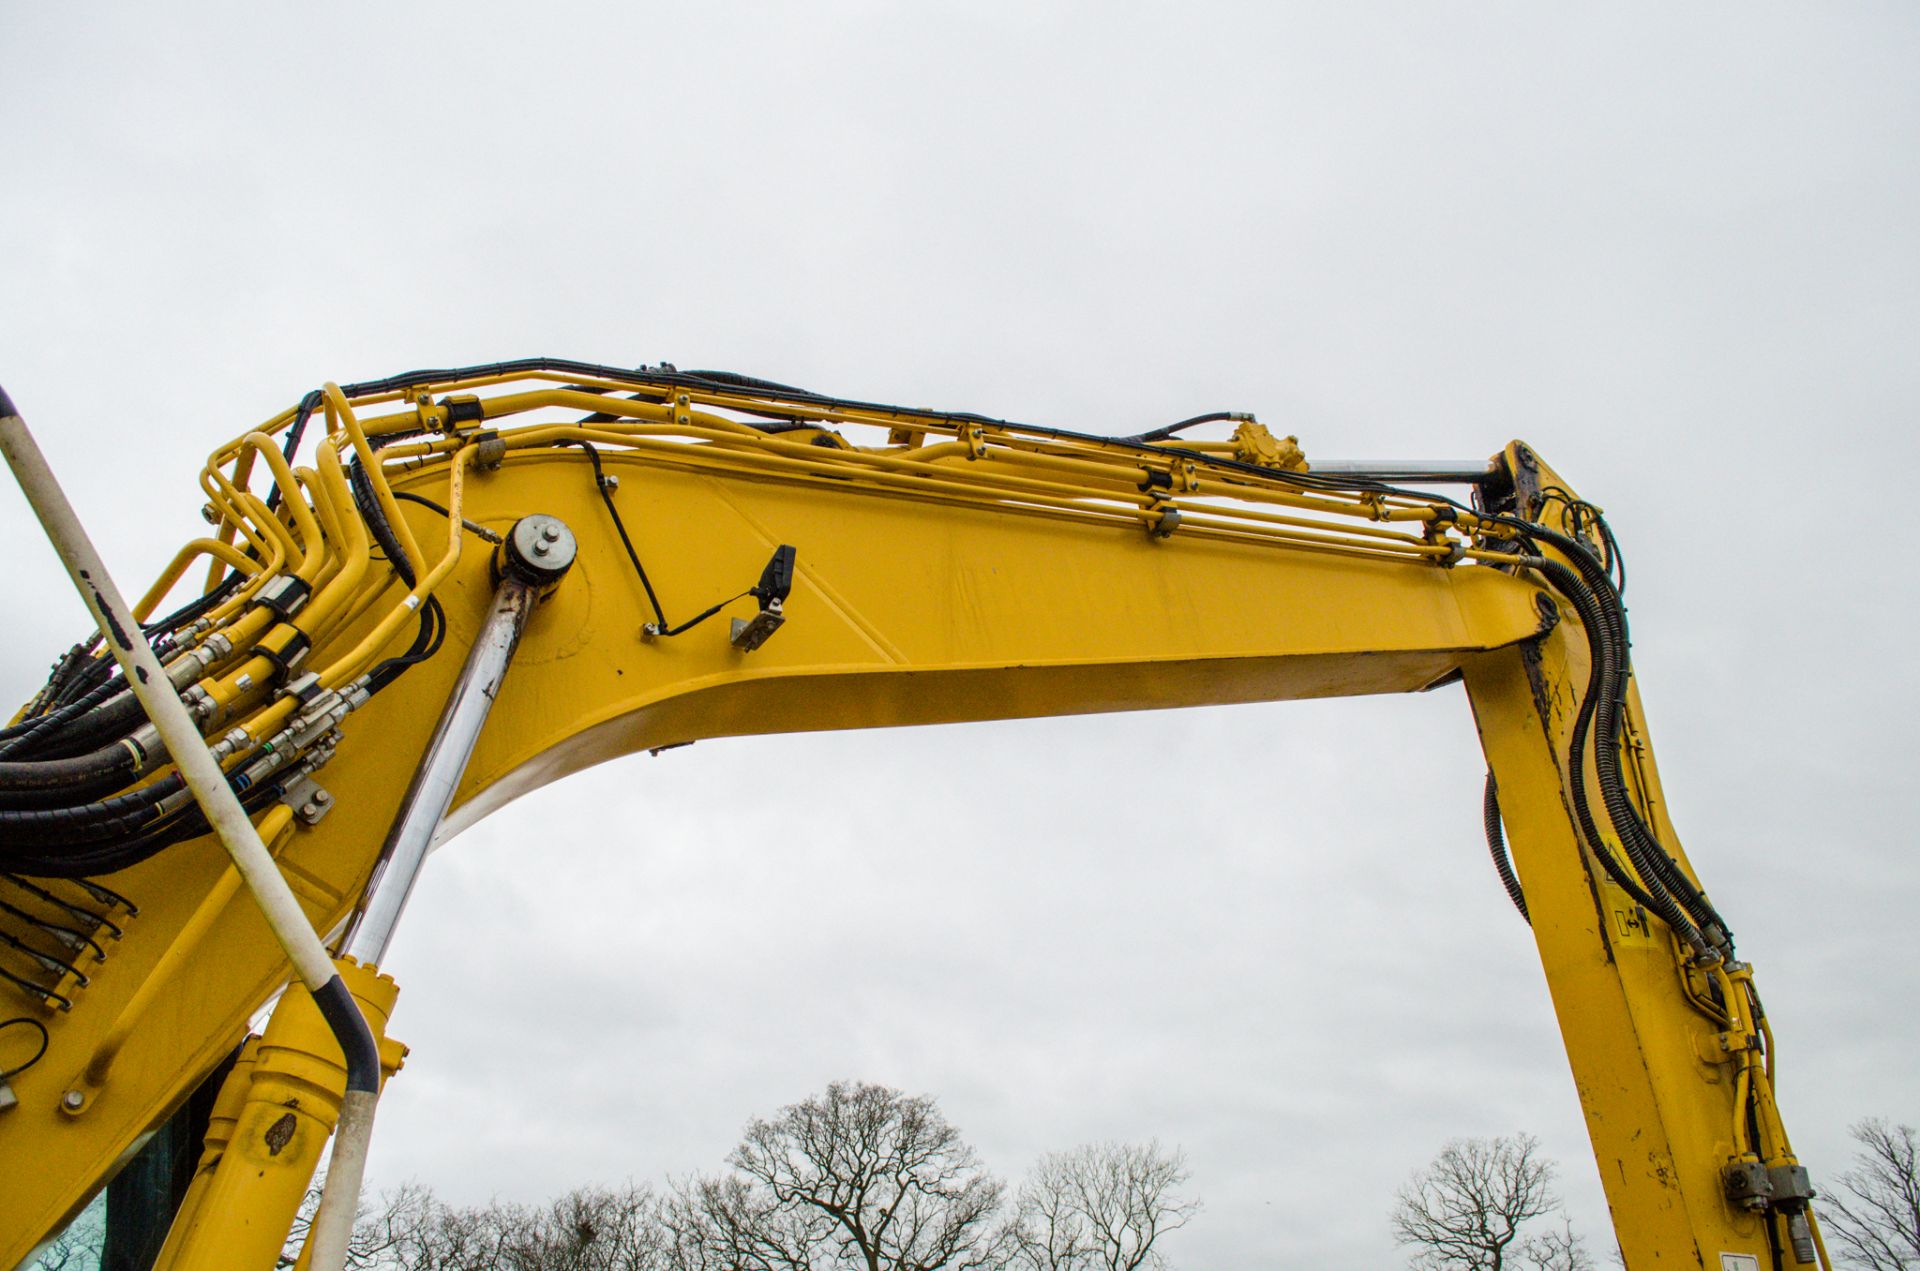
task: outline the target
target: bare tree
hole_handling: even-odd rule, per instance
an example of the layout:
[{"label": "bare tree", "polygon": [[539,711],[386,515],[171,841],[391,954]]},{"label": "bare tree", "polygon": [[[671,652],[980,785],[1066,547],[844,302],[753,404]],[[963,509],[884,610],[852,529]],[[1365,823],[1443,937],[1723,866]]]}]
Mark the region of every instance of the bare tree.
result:
[{"label": "bare tree", "polygon": [[1004,1193],[931,1099],[872,1084],[835,1082],[822,1094],[787,1107],[771,1120],[754,1120],[729,1159],[736,1178],[683,1182],[668,1210],[676,1258],[699,1271],[978,1271],[1004,1264],[1003,1237],[993,1223]]},{"label": "bare tree", "polygon": [[1875,1271],[1907,1271],[1920,1266],[1920,1150],[1912,1126],[1892,1126],[1878,1118],[1858,1122],[1850,1132],[1860,1147],[1852,1168],[1837,1176],[1839,1188],[1825,1197],[1821,1209],[1838,1254],[1849,1264]]},{"label": "bare tree", "polygon": [[1025,1271],[1140,1271],[1167,1265],[1155,1246],[1162,1236],[1187,1224],[1200,1207],[1199,1202],[1178,1195],[1178,1188],[1190,1178],[1181,1152],[1165,1152],[1154,1142],[1142,1144],[1103,1143],[1043,1156],[1020,1190],[1013,1232],[1013,1266]]},{"label": "bare tree", "polygon": [[[360,1203],[349,1239],[345,1264],[349,1271],[385,1271],[396,1264],[394,1252],[406,1234],[418,1228],[437,1203],[428,1189],[418,1183],[409,1183],[381,1195],[377,1204]],[[275,1267],[294,1268],[311,1227],[324,1187],[324,1174],[319,1176],[305,1194]]]},{"label": "bare tree", "polygon": [[[650,1189],[630,1183],[618,1188],[588,1187],[573,1190],[541,1207],[497,1201],[469,1208],[451,1208],[418,1183],[382,1195],[378,1203],[362,1210],[349,1245],[347,1266],[355,1271],[670,1271],[666,1230],[659,1220],[659,1205]],[[317,1189],[308,1197],[279,1266],[293,1267],[317,1200]]]},{"label": "bare tree", "polygon": [[823,1240],[827,1221],[817,1213],[784,1206],[765,1189],[756,1187],[740,1176],[694,1179],[677,1184],[661,1215],[671,1271],[808,1271],[815,1266],[814,1254]]},{"label": "bare tree", "polygon": [[1584,1241],[1574,1230],[1570,1219],[1563,1213],[1561,1229],[1547,1231],[1529,1236],[1522,1244],[1522,1255],[1532,1271],[1595,1271],[1595,1264],[1585,1247]]},{"label": "bare tree", "polygon": [[1394,1233],[1399,1243],[1420,1248],[1414,1264],[1427,1269],[1458,1268],[1467,1271],[1500,1271],[1513,1264],[1512,1249],[1526,1223],[1558,1209],[1561,1203],[1553,1187],[1554,1165],[1539,1154],[1539,1142],[1529,1134],[1451,1140],[1429,1166],[1415,1174],[1400,1190],[1391,1216]]},{"label": "bare tree", "polygon": [[37,1256],[26,1263],[23,1271],[88,1271],[99,1266],[104,1251],[105,1227],[102,1206],[96,1204],[85,1209],[59,1234],[38,1251]]}]

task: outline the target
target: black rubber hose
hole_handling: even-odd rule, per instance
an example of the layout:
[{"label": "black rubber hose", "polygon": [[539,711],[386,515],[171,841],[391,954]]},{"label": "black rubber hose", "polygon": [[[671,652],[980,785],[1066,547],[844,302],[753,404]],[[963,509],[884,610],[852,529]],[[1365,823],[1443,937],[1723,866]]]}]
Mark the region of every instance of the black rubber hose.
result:
[{"label": "black rubber hose", "polygon": [[429,597],[421,610],[415,638],[406,653],[386,659],[367,674],[369,695],[380,693],[409,668],[434,656],[443,644],[447,628],[444,611],[436,597]]},{"label": "black rubber hose", "polygon": [[112,679],[118,671],[117,665],[112,658],[92,657],[75,669],[54,695],[50,704],[54,706],[64,705],[80,698],[97,686]]},{"label": "black rubber hose", "polygon": [[84,842],[101,842],[125,836],[146,826],[160,815],[158,804],[185,789],[184,781],[178,773],[171,773],[137,790],[98,801],[78,805],[26,810],[0,810],[0,842],[10,847],[45,847]]},{"label": "black rubber hose", "polygon": [[[137,865],[175,844],[198,838],[210,832],[209,826],[197,804],[189,803],[157,824],[145,828],[137,835],[114,842],[87,845],[75,850],[50,850],[17,849],[0,839],[0,870],[32,877],[76,880],[87,886],[97,876],[110,874]],[[252,814],[284,794],[283,782],[270,779],[247,788],[240,796],[243,808]]]},{"label": "black rubber hose", "polygon": [[199,618],[224,601],[241,585],[245,576],[231,569],[213,589],[162,618],[142,626],[149,635],[169,633]]},{"label": "black rubber hose", "polygon": [[[1656,914],[1686,942],[1704,950],[1705,942],[1697,928],[1662,886],[1648,864],[1639,860],[1629,842],[1621,842],[1641,876],[1637,884],[1616,861],[1594,822],[1586,789],[1584,768],[1587,734],[1597,706],[1610,690],[1620,649],[1614,644],[1615,629],[1603,614],[1599,603],[1573,570],[1544,558],[1536,567],[1574,606],[1588,638],[1592,662],[1588,685],[1571,737],[1568,778],[1577,822],[1593,853],[1611,877],[1639,903]],[[1603,793],[1603,804],[1611,808]]]},{"label": "black rubber hose", "polygon": [[100,701],[71,720],[49,732],[38,733],[5,751],[5,757],[28,763],[79,757],[117,742],[147,717],[137,698],[121,682],[100,686],[115,691],[106,693]]},{"label": "black rubber hose", "polygon": [[[1621,718],[1629,682],[1630,638],[1625,610],[1609,562],[1598,558],[1584,541],[1537,525],[1505,517],[1488,518],[1521,530],[1529,538],[1548,542],[1567,555],[1583,578],[1597,614],[1607,629],[1606,645],[1617,652],[1602,683],[1590,682],[1590,691],[1581,708],[1586,722],[1576,721],[1576,734],[1583,739],[1590,723],[1598,722],[1601,738],[1610,738],[1613,746],[1595,745],[1596,774],[1602,783],[1603,803],[1625,849],[1644,875],[1678,897],[1692,917],[1702,925],[1713,924],[1725,934],[1729,928],[1694,882],[1688,878],[1637,812],[1619,769],[1618,748],[1623,735]],[[1617,544],[1607,555],[1619,559]]]},{"label": "black rubber hose", "polygon": [[80,700],[0,730],[0,758],[36,751],[35,740],[48,731],[59,729],[68,722],[104,703],[124,688],[123,682],[115,680],[100,686]]},{"label": "black rubber hose", "polygon": [[349,480],[356,504],[373,537],[387,557],[394,571],[411,590],[417,580],[406,554],[379,503],[368,476],[359,462],[353,462],[348,469]]},{"label": "black rubber hose", "polygon": [[1504,840],[1496,779],[1490,770],[1485,783],[1483,801],[1483,816],[1486,838],[1496,871],[1504,888],[1521,916],[1531,925],[1530,915],[1522,887],[1513,869]]},{"label": "black rubber hose", "polygon": [[1629,642],[1624,604],[1615,588],[1611,569],[1578,540],[1545,530],[1537,533],[1567,553],[1586,581],[1601,617],[1609,626],[1609,643],[1617,652],[1607,680],[1596,698],[1592,693],[1582,709],[1598,726],[1594,755],[1603,803],[1623,847],[1643,875],[1659,889],[1672,894],[1698,926],[1716,928],[1724,942],[1730,943],[1730,928],[1694,882],[1684,872],[1640,816],[1620,770],[1619,746],[1623,736],[1622,720],[1629,681]]},{"label": "black rubber hose", "polygon": [[[300,445],[304,431],[314,411],[320,406],[323,396],[321,390],[313,390],[302,398],[297,408],[296,414],[283,443],[283,457],[291,464]],[[282,493],[277,478],[267,497],[265,505],[269,511],[276,510],[282,498]],[[287,491],[285,497],[295,497],[295,491]]]},{"label": "black rubber hose", "polygon": [[1147,443],[1170,439],[1185,429],[1209,422],[1240,421],[1249,418],[1245,413],[1217,411],[1205,413],[1129,437],[1115,439],[1135,443]]},{"label": "black rubber hose", "polygon": [[49,710],[61,704],[60,699],[68,684],[69,678],[81,670],[98,646],[99,638],[97,634],[89,640],[78,643],[57,659],[41,692],[40,703],[43,710]]},{"label": "black rubber hose", "polygon": [[134,751],[127,745],[116,743],[81,756],[41,761],[0,761],[0,808],[42,807],[83,801],[121,788],[134,778],[137,765]]}]

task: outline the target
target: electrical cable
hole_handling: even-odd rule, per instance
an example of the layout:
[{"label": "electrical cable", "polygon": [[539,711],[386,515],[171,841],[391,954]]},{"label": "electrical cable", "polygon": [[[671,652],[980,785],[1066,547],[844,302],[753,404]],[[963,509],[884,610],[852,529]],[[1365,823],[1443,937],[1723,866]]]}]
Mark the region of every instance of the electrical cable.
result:
[{"label": "electrical cable", "polygon": [[[396,500],[411,502],[428,508],[444,518],[450,518],[452,514],[445,506],[423,496],[407,491],[394,491],[393,496]],[[470,520],[462,518],[461,523],[463,529],[496,546],[504,541],[501,535]]]},{"label": "electrical cable", "polygon": [[447,627],[444,611],[437,597],[430,596],[422,608],[415,640],[406,653],[385,659],[367,674],[369,694],[378,694],[409,668],[434,656],[443,645]]},{"label": "electrical cable", "polygon": [[0,1082],[4,1082],[27,1071],[43,1058],[50,1044],[49,1030],[41,1021],[28,1017],[17,1017],[0,1021],[0,1033],[17,1025],[25,1025],[38,1031],[40,1041],[38,1050],[30,1059],[14,1067],[0,1071]]},{"label": "electrical cable", "polygon": [[694,617],[676,626],[654,630],[649,633],[661,638],[677,636],[715,616],[729,604],[753,594],[753,589],[749,589],[718,603]]},{"label": "electrical cable", "polygon": [[633,544],[612,496],[612,486],[605,474],[597,447],[585,441],[564,441],[561,446],[576,446],[586,453],[592,466],[595,484],[598,491],[655,615],[657,627],[664,633],[669,625],[658,597]]}]

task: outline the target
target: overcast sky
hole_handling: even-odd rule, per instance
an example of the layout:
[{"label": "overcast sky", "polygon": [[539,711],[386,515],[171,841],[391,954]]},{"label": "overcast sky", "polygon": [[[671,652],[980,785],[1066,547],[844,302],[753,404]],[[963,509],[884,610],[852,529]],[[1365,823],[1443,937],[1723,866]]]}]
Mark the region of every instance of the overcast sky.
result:
[{"label": "overcast sky", "polygon": [[[1521,435],[1608,512],[1627,549],[1638,669],[1678,826],[1758,973],[1782,1047],[1782,1103],[1817,1183],[1845,1165],[1847,1123],[1869,1114],[1920,1120],[1914,773],[1916,566],[1901,501],[1920,456],[1920,11],[1911,4],[684,4],[130,5],[1,7],[0,371],[127,590],[137,591],[199,526],[195,473],[206,451],[321,382],[530,354],[727,368],[851,396],[964,408],[1096,432],[1128,432],[1209,409],[1251,410],[1318,458],[1477,458]],[[1165,1247],[1182,1268],[1399,1266],[1385,1220],[1395,1187],[1450,1136],[1534,1131],[1561,1162],[1574,1220],[1604,1248],[1605,1210],[1536,956],[1486,862],[1478,818],[1482,762],[1459,688],[1417,697],[704,744],[575,777],[480,824],[433,860],[390,956],[412,1059],[382,1104],[373,1180],[426,1179],[451,1200],[534,1199],[582,1182],[716,1169],[743,1122],[846,1076],[933,1094],[998,1172],[1015,1179],[1038,1152],[1100,1138],[1184,1146],[1207,1212]],[[0,698],[25,700],[85,617],[15,493],[0,488],[7,602]]]}]

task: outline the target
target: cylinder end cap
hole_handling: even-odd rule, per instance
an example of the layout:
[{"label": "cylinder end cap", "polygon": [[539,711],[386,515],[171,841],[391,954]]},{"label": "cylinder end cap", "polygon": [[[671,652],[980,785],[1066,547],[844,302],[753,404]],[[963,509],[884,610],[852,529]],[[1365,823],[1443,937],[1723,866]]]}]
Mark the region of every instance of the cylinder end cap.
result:
[{"label": "cylinder end cap", "polygon": [[503,575],[544,590],[557,584],[573,564],[577,554],[577,541],[569,528],[559,518],[544,514],[534,514],[521,518],[510,530],[500,548],[496,560],[496,568]]}]

